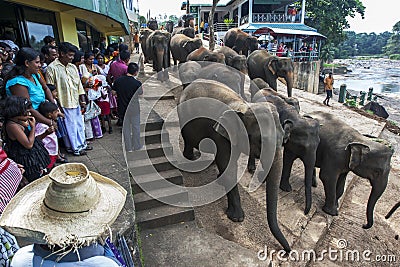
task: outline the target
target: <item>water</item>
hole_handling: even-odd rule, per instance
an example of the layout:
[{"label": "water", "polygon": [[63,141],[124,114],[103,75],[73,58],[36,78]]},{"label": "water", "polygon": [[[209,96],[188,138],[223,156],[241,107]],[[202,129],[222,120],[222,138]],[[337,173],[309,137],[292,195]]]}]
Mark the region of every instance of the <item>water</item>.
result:
[{"label": "water", "polygon": [[398,61],[383,59],[359,60],[352,59],[350,60],[339,60],[336,62],[344,64],[348,67],[347,68],[353,71],[345,75],[334,75],[335,80],[335,87],[340,87],[341,84],[346,84],[348,89],[358,91],[365,91],[367,92],[370,87],[374,87],[374,93],[391,93],[400,94],[400,61]]}]

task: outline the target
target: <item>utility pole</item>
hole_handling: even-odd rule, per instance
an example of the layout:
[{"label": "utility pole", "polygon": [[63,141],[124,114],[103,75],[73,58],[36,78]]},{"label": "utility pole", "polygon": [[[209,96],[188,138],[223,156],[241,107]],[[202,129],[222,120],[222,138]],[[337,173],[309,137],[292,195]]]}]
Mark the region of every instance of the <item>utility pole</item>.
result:
[{"label": "utility pole", "polygon": [[189,0],[187,0],[186,10],[186,14],[190,14],[190,7]]}]

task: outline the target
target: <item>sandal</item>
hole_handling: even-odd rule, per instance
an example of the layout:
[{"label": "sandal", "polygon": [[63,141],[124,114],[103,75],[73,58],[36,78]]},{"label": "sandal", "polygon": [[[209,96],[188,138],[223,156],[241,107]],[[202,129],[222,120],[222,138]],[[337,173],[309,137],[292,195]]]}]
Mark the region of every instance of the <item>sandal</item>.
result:
[{"label": "sandal", "polygon": [[80,156],[87,155],[86,151],[84,150],[80,150],[82,151],[75,151],[73,154],[76,156]]},{"label": "sandal", "polygon": [[91,146],[87,146],[84,150],[88,151],[93,150],[93,147]]},{"label": "sandal", "polygon": [[67,163],[69,162],[67,158],[65,157],[59,156],[56,161],[56,163],[62,163],[60,164]]}]

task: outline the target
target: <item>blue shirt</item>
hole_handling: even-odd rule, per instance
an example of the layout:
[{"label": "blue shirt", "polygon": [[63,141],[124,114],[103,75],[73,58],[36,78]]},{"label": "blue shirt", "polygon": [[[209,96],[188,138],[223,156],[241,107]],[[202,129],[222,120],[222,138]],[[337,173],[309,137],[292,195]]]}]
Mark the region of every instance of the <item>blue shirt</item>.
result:
[{"label": "blue shirt", "polygon": [[[82,261],[71,261],[67,256],[59,262],[55,262],[53,258],[58,257],[55,255],[49,259],[43,259],[44,253],[46,253],[42,251],[35,245],[30,245],[19,249],[15,254],[13,258],[11,263],[11,267],[55,267],[74,267],[78,266],[93,267],[117,267],[121,266],[112,259],[110,257],[104,256],[105,252],[104,247],[100,245],[94,246],[93,245],[89,247],[90,251],[82,252]],[[84,254],[89,254],[85,258]]]},{"label": "blue shirt", "polygon": [[32,75],[35,81],[35,83],[21,75],[13,78],[6,82],[6,92],[8,96],[9,96],[13,95],[12,94],[9,88],[17,84],[24,86],[27,88],[30,99],[31,100],[33,109],[37,110],[40,104],[45,101],[45,94],[43,89],[37,77],[39,75]]}]

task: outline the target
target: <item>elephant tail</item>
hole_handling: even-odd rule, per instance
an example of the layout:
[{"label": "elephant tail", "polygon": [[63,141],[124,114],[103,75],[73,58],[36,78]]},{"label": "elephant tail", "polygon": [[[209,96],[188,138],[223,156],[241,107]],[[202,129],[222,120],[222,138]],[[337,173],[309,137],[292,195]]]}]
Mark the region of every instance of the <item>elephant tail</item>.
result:
[{"label": "elephant tail", "polygon": [[400,200],[399,202],[395,204],[385,217],[385,219],[389,219],[394,212],[400,207]]}]

